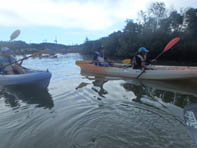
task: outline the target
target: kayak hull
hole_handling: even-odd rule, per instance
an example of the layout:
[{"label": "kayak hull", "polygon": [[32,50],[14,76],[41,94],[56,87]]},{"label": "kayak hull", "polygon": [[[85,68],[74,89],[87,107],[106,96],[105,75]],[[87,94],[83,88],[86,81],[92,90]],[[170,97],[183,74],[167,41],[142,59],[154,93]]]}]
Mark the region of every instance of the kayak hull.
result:
[{"label": "kayak hull", "polygon": [[[197,78],[197,67],[177,66],[167,66],[151,65],[153,66],[148,66],[149,70],[146,70],[140,77],[140,79],[159,80],[169,80],[188,79],[192,79]],[[104,67],[96,66],[89,61],[77,61],[76,64],[84,71],[90,73],[102,75],[106,75],[119,77],[136,78],[137,78],[138,75],[142,73],[142,70],[138,69],[126,68],[124,68],[124,64],[115,64],[115,67]]]},{"label": "kayak hull", "polygon": [[48,71],[44,71],[32,70],[26,69],[26,73],[25,74],[11,75],[0,75],[0,85],[3,86],[34,86],[42,89],[46,89],[48,86],[49,85],[52,74]]}]

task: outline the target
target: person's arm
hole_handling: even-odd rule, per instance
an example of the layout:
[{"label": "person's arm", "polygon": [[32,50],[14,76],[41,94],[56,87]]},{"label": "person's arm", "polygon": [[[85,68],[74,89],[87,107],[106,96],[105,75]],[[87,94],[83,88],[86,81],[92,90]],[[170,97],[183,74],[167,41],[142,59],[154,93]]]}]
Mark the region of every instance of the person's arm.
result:
[{"label": "person's arm", "polygon": [[14,65],[21,66],[23,62],[22,60],[20,63],[15,62],[17,61],[15,57],[11,56],[10,57],[10,62],[16,64]]},{"label": "person's arm", "polygon": [[153,59],[149,62],[153,63],[151,62],[157,62],[157,60],[156,59]]},{"label": "person's arm", "polygon": [[136,58],[136,65],[137,63],[136,67],[140,69],[142,69],[144,66],[143,62],[144,63],[138,56],[134,57]]},{"label": "person's arm", "polygon": [[146,65],[145,61],[142,61],[141,64],[141,69],[144,70],[146,69]]},{"label": "person's arm", "polygon": [[23,60],[22,59],[20,63],[16,63],[20,66],[23,64]]},{"label": "person's arm", "polygon": [[158,62],[157,61],[156,59],[150,59],[150,56],[148,55],[147,54],[146,65],[148,65],[154,62]]},{"label": "person's arm", "polygon": [[144,65],[148,65],[151,64],[152,61],[148,58],[147,58],[145,62],[146,64]]},{"label": "person's arm", "polygon": [[2,72],[3,68],[3,60],[1,56],[0,58],[0,72]]},{"label": "person's arm", "polygon": [[[22,62],[23,64],[23,59],[20,63],[17,63],[13,64],[13,68],[16,72],[17,70],[17,73],[22,74],[26,73],[25,72],[21,66]],[[16,62],[16,58],[11,56],[10,59],[11,59],[11,63],[12,63]]]},{"label": "person's arm", "polygon": [[97,60],[97,56],[98,55],[94,54],[93,59],[92,61],[96,61]]},{"label": "person's arm", "polygon": [[93,57],[92,63],[93,61],[93,63],[98,62],[98,58],[97,60],[98,55],[95,53]]}]

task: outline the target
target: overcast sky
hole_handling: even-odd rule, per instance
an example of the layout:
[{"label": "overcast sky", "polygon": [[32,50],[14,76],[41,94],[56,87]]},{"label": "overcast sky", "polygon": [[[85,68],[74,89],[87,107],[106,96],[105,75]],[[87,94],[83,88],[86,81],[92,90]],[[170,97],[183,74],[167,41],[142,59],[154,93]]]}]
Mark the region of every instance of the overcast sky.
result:
[{"label": "overcast sky", "polygon": [[[70,44],[83,43],[86,37],[87,37],[91,40],[97,39],[101,37],[106,36],[115,31],[124,29],[126,19],[137,19],[137,13],[141,10],[145,10],[149,7],[151,3],[157,1],[155,0],[0,0],[0,39],[5,41],[9,39],[10,34],[16,29],[21,29],[21,34],[18,39],[28,42],[35,42],[37,43],[45,41],[50,42],[54,42],[55,38],[60,43],[66,44]],[[167,8],[174,8],[179,10],[180,8],[193,7],[197,8],[197,0],[156,0],[161,1],[165,3]]]}]

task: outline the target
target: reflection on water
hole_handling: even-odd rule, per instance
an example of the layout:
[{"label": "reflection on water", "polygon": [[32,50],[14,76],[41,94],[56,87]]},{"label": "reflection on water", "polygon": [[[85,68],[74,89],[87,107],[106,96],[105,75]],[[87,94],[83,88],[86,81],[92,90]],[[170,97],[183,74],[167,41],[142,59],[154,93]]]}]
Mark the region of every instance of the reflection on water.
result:
[{"label": "reflection on water", "polygon": [[184,118],[186,127],[188,130],[190,134],[196,142],[197,144],[197,104],[193,104],[186,106],[184,109]]},{"label": "reflection on water", "polygon": [[[87,73],[83,72],[82,75],[89,80],[91,80],[93,85],[92,89],[96,91],[101,97],[105,97],[105,95],[109,93],[103,88],[104,84],[108,82],[117,81],[121,80],[120,84],[127,92],[129,91],[136,96],[134,100],[132,97],[132,100],[137,101],[141,101],[141,99],[145,96],[153,101],[157,102],[160,101],[160,102],[173,104],[179,107],[184,108],[184,106],[189,105],[187,104],[197,103],[197,86],[196,88],[197,81],[159,81],[131,79],[124,79],[113,77],[93,76]],[[80,88],[85,87],[90,83],[86,83],[85,85]],[[83,84],[84,82],[80,83]]]},{"label": "reflection on water", "polygon": [[14,109],[21,107],[23,103],[30,104],[35,104],[37,108],[38,107],[42,107],[51,109],[54,105],[51,95],[49,94],[47,90],[41,90],[37,88],[33,87],[2,87],[0,91],[0,98],[3,98],[6,104],[11,107],[16,108]]},{"label": "reflection on water", "polygon": [[160,100],[163,102],[173,104],[182,108],[187,105],[193,103],[197,103],[197,88],[195,87],[196,83],[190,82],[181,81],[177,83],[176,81],[155,81],[143,80],[139,80],[133,79],[135,80],[129,80],[125,83],[122,84],[125,89],[135,92],[137,99],[139,99],[144,95],[148,96],[153,100]]},{"label": "reflection on water", "polygon": [[108,80],[100,79],[96,77],[94,81],[91,83],[95,86],[92,87],[92,91],[93,90],[98,93],[99,96],[102,97],[103,97],[107,94],[109,93],[104,89],[104,85],[107,81]]},{"label": "reflection on water", "polygon": [[[107,93],[108,95],[108,93],[104,88],[104,84],[109,80],[104,79],[101,77],[94,77],[94,78],[87,76],[86,79],[91,80],[93,85],[92,88],[93,91],[97,93],[98,93],[99,96],[104,98]],[[76,87],[76,90],[81,88],[85,87],[91,83],[80,82],[82,83],[78,84],[80,85]],[[102,98],[98,98],[99,100]]]}]

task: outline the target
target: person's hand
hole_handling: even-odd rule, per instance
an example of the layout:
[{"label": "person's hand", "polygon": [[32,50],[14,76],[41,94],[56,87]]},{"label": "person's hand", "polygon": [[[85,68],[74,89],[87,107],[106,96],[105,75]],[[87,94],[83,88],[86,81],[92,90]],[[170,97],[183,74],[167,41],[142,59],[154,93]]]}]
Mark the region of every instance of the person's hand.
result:
[{"label": "person's hand", "polygon": [[142,71],[145,71],[146,69],[146,67],[142,67]]},{"label": "person's hand", "polygon": [[155,59],[151,60],[151,62],[158,62],[156,61],[158,60]]},{"label": "person's hand", "polygon": [[23,64],[24,59],[23,60],[22,59],[20,63],[17,64],[20,66]]}]

